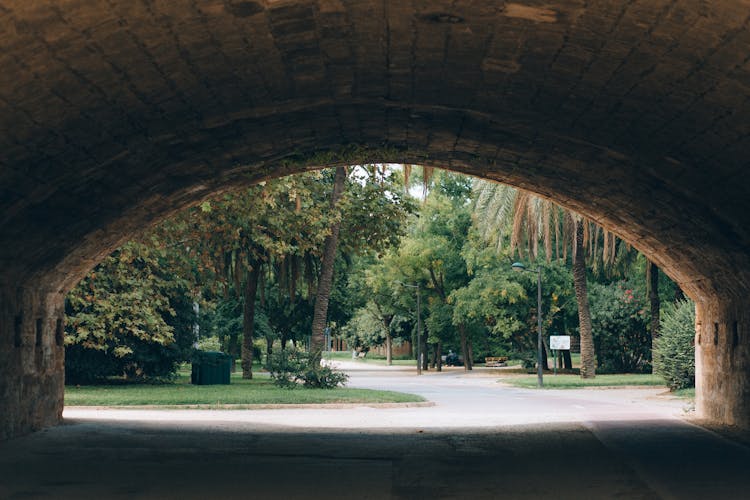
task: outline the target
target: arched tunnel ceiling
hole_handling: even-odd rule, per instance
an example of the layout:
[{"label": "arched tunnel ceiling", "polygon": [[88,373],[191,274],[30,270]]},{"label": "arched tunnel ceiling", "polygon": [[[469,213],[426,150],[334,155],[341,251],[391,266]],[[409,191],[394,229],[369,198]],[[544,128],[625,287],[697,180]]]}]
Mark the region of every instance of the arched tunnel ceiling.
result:
[{"label": "arched tunnel ceiling", "polygon": [[507,182],[536,192],[582,212],[619,233],[655,260],[695,298],[745,295],[750,289],[750,183],[744,171],[750,149],[750,2],[733,0],[549,1],[287,0],[244,1],[232,0],[2,0],[0,6],[0,264],[5,287],[29,284],[61,290],[132,232],[211,193],[254,180],[330,164],[364,161],[414,162],[448,168]]}]

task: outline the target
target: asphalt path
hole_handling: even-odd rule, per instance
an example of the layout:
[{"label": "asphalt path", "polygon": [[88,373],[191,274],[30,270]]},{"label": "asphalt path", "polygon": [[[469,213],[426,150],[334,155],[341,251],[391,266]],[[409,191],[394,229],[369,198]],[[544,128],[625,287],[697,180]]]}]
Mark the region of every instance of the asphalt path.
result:
[{"label": "asphalt path", "polygon": [[691,422],[684,401],[664,396],[661,389],[533,390],[513,388],[498,382],[497,373],[482,369],[466,375],[460,368],[417,376],[409,370],[345,363],[351,386],[395,390],[420,394],[435,404],[428,407],[341,407],[326,409],[242,410],[139,410],[66,408],[64,425],[0,444],[0,498],[580,498],[750,498],[750,451],[742,434],[735,440]]}]

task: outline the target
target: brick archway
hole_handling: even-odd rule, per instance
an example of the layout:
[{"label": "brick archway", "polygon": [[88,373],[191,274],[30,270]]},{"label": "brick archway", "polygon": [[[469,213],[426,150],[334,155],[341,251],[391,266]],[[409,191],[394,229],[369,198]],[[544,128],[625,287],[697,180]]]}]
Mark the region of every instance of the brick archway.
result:
[{"label": "brick archway", "polygon": [[572,0],[502,2],[483,0],[469,2],[337,0],[236,0],[33,2],[17,0],[0,7],[2,72],[0,80],[0,392],[0,436],[16,435],[58,421],[62,407],[62,349],[59,337],[63,292],[101,257],[139,228],[215,192],[266,178],[326,165],[371,161],[422,163],[473,174],[529,189],[588,215],[625,238],[655,261],[697,301],[698,408],[707,419],[750,427],[750,303],[750,182],[744,174],[749,150],[750,73],[747,4],[726,0],[706,6],[679,0],[668,4],[615,0],[594,7]]}]

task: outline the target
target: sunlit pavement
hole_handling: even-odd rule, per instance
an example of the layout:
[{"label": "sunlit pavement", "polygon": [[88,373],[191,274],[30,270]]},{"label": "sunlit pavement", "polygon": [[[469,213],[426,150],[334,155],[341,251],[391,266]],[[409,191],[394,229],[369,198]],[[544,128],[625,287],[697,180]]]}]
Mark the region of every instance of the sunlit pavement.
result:
[{"label": "sunlit pavement", "polygon": [[606,390],[594,389],[541,391],[515,388],[500,383],[499,371],[478,369],[468,374],[460,368],[451,368],[440,373],[428,372],[416,377],[413,368],[390,367],[338,361],[337,366],[350,374],[349,386],[354,387],[401,391],[421,395],[435,406],[427,407],[400,406],[374,409],[366,406],[337,407],[326,409],[304,407],[258,411],[226,410],[155,410],[113,409],[97,410],[78,407],[66,409],[64,417],[78,419],[188,422],[192,421],[237,422],[274,425],[296,428],[367,429],[445,429],[488,427],[516,425],[600,421],[653,420],[683,418],[688,412],[690,404],[686,401],[666,396],[664,388],[650,388]]},{"label": "sunlit pavement", "polygon": [[487,370],[465,375],[461,369],[415,376],[410,370],[345,364],[352,386],[396,390],[420,394],[435,404],[429,407],[387,408],[355,407],[319,409],[251,410],[99,410],[68,408],[65,413],[66,425],[0,444],[0,498],[665,498],[747,498],[750,490],[750,448],[686,421],[686,401],[666,397],[657,389],[577,390],[541,391],[505,387]]}]

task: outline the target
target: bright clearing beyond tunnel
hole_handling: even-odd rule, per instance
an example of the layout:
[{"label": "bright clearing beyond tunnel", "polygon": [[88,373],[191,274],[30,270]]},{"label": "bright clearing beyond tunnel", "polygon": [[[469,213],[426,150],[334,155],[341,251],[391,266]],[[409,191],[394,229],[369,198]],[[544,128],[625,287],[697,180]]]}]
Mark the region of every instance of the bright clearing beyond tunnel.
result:
[{"label": "bright clearing beyond tunnel", "polygon": [[717,0],[708,4],[683,0],[664,2],[617,0],[596,3],[568,0],[502,2],[483,0],[461,2],[340,0],[232,1],[97,1],[76,2],[5,0],[0,5],[0,61],[0,347],[0,437],[16,436],[59,422],[63,405],[63,295],[98,261],[140,229],[215,193],[262,180],[320,167],[375,162],[412,163],[447,168],[527,189],[586,215],[621,236],[655,262],[696,301],[697,404],[700,415],[715,422],[750,427],[750,223],[750,184],[745,172],[749,150],[750,40],[748,1]]}]

